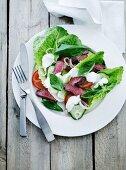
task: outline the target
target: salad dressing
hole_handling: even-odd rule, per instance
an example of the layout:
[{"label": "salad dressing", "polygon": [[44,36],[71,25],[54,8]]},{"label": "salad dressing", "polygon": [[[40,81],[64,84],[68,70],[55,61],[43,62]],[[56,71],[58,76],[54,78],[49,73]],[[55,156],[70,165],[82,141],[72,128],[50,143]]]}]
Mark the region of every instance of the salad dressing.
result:
[{"label": "salad dressing", "polygon": [[75,105],[79,104],[79,103],[81,100],[79,95],[77,96],[71,96],[68,100],[66,104],[66,108],[69,113],[73,108]]},{"label": "salad dressing", "polygon": [[101,75],[94,72],[91,72],[86,75],[85,76],[88,82],[96,83],[101,79]]},{"label": "salad dressing", "polygon": [[52,54],[50,53],[45,54],[42,58],[42,65],[45,71],[46,71],[46,69],[50,66],[51,66],[54,61],[55,56]]}]

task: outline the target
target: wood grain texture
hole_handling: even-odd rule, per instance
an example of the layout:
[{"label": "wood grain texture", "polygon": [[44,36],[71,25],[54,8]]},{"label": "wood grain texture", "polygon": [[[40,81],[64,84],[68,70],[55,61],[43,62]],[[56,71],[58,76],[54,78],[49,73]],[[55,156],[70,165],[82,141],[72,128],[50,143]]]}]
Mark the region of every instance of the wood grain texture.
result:
[{"label": "wood grain texture", "polygon": [[[56,139],[51,145],[51,170],[92,170],[92,137],[91,135],[87,135],[89,136],[74,138],[68,138],[60,137],[56,137]],[[69,18],[64,18],[66,17],[60,18],[60,19],[52,15],[50,17],[50,26],[53,26],[59,24],[72,24],[72,20]]]},{"label": "wood grain texture", "polygon": [[1,6],[0,13],[0,170],[5,170],[6,168],[6,79],[7,61],[7,10],[6,5],[7,7],[7,1],[5,0],[0,0],[0,8]]},{"label": "wood grain texture", "polygon": [[[123,107],[117,117],[108,125],[107,126],[96,133],[95,134],[95,169],[98,170],[126,170],[126,131],[125,133],[126,125],[126,114],[125,116],[126,110],[126,102]],[[125,2],[125,19],[126,17],[126,0]],[[125,20],[126,22],[126,19]]]},{"label": "wood grain texture", "polygon": [[91,135],[87,135],[89,136],[74,138],[68,138],[60,137],[56,137],[56,139],[51,145],[51,170],[92,170],[93,165],[92,164],[92,142]]},{"label": "wood grain texture", "polygon": [[19,110],[14,99],[14,97],[12,92],[11,77],[11,73],[14,62],[15,59],[19,51],[20,43],[29,40],[32,36],[46,27],[48,27],[48,13],[43,4],[42,0],[20,0],[22,1],[16,0],[10,0],[10,12],[9,39],[9,77],[8,81],[9,85],[8,100],[8,137],[7,166],[8,170],[49,170],[50,168],[50,145],[46,142],[44,137],[41,132],[41,130],[36,127],[31,123],[28,120],[27,125],[27,138],[23,138],[19,136]]},{"label": "wood grain texture", "polygon": [[[101,130],[95,133],[95,142],[96,143],[92,144],[92,135],[82,137],[74,138],[70,138],[60,137],[56,136],[56,139],[50,146],[46,141],[40,130],[27,120],[27,124],[28,138],[21,138],[19,135],[19,110],[17,106],[12,92],[11,77],[11,72],[14,61],[19,51],[20,43],[29,40],[29,38],[49,25],[53,26],[59,24],[71,24],[72,22],[70,18],[64,17],[59,19],[53,15],[49,15],[43,4],[42,0],[10,0],[10,10],[9,17],[10,15],[9,26],[9,57],[8,100],[8,121],[7,162],[7,169],[10,170],[94,170],[126,170],[126,131],[125,133],[126,125],[126,117],[125,113],[126,109],[126,102],[118,116],[111,123]],[[0,0],[0,7],[2,7],[2,10],[0,10],[0,66],[1,70],[0,75],[0,170],[6,170],[6,101],[6,86],[5,88],[6,80],[6,73],[7,45],[7,34],[6,30],[7,24],[6,15],[6,8],[7,4],[6,0]],[[93,153],[95,158],[93,163]],[[125,6],[125,12],[126,10],[126,4]],[[95,148],[91,147],[95,146]]]},{"label": "wood grain texture", "polygon": [[113,119],[115,120],[112,122],[104,128],[95,134],[95,162],[96,170],[118,170],[118,144],[117,127],[117,119]]}]

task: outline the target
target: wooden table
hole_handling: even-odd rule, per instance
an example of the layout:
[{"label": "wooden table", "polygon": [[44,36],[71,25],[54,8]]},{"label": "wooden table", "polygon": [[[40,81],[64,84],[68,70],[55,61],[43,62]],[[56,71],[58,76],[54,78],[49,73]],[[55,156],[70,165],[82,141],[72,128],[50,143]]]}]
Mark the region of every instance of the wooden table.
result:
[{"label": "wooden table", "polygon": [[6,170],[4,169],[13,170],[126,170],[126,103],[123,107],[121,111],[117,117],[108,125],[104,128],[97,132],[83,137],[73,138],[68,138],[56,136],[56,140],[50,144],[46,142],[44,137],[41,132],[41,130],[34,126],[31,122],[27,121],[28,138],[23,138],[19,136],[19,109],[16,103],[13,95],[11,81],[12,67],[15,59],[19,51],[20,43],[27,41],[35,34],[49,26],[60,24],[72,24],[72,19],[65,18],[59,19],[49,14],[43,4],[42,0],[0,0],[0,170]]}]

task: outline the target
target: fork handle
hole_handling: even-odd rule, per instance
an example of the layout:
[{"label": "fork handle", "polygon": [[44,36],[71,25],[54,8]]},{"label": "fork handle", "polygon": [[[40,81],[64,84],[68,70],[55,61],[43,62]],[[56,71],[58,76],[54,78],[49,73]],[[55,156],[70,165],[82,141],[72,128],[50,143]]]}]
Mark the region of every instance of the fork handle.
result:
[{"label": "fork handle", "polygon": [[21,91],[20,95],[21,93],[20,98],[20,136],[25,137],[27,136],[26,129],[26,98],[27,94],[21,90]]}]

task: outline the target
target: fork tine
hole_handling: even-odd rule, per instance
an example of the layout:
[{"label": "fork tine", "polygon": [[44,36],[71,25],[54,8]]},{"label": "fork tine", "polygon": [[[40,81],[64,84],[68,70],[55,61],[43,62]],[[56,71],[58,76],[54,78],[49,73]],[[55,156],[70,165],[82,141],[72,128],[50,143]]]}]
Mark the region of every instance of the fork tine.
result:
[{"label": "fork tine", "polygon": [[12,72],[13,71],[18,83],[20,83],[19,76],[18,78],[16,71],[15,73],[15,68],[12,68]]},{"label": "fork tine", "polygon": [[25,79],[20,68],[19,67],[18,65],[17,68],[22,79],[23,84],[25,80]]},{"label": "fork tine", "polygon": [[15,70],[17,74],[17,78],[18,76],[20,80],[20,83],[23,83],[23,81],[19,71],[17,66],[16,65]]},{"label": "fork tine", "polygon": [[20,64],[19,66],[21,71],[26,81],[27,81],[27,79],[23,70]]}]

